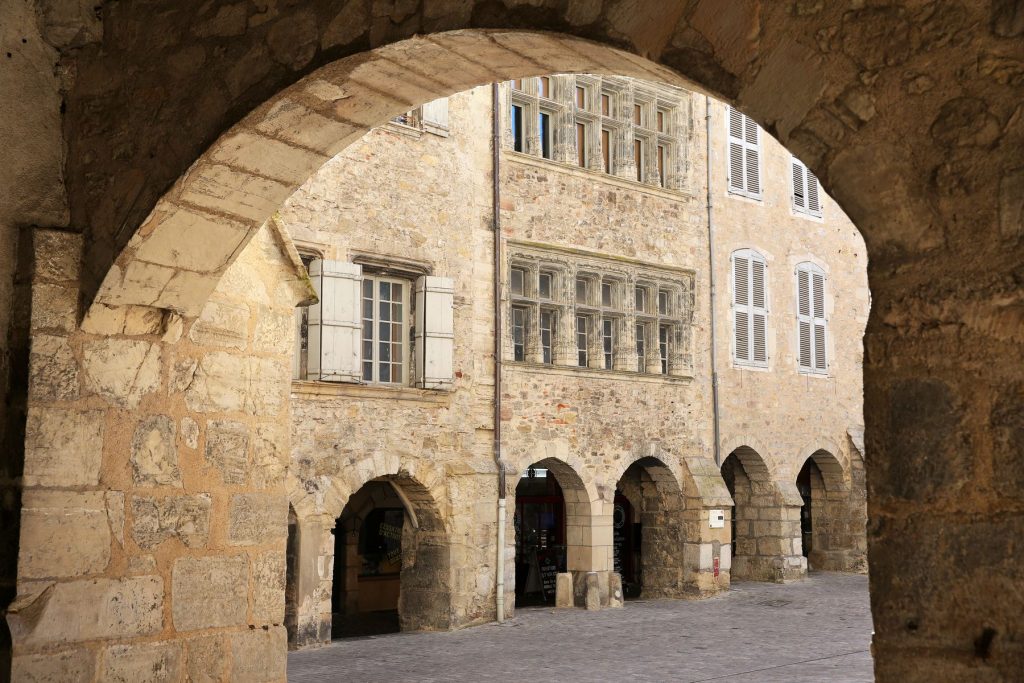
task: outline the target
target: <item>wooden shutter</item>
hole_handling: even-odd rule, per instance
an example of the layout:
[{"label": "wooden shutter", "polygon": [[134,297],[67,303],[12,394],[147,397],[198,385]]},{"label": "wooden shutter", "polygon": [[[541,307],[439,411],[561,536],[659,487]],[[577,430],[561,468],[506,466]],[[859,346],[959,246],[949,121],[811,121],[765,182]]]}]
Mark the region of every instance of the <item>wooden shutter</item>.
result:
[{"label": "wooden shutter", "polygon": [[766,325],[767,321],[766,310],[765,281],[765,263],[756,259],[751,259],[751,266],[752,274],[751,281],[752,353],[751,361],[762,364],[767,362],[766,335]]},{"label": "wooden shutter", "polygon": [[735,360],[742,362],[747,362],[751,361],[750,344],[750,286],[749,279],[750,259],[737,253],[734,257],[734,300],[735,340]]},{"label": "wooden shutter", "polygon": [[754,121],[734,108],[728,107],[728,145],[729,163],[728,186],[729,190],[755,198],[759,198],[761,193],[760,178],[760,161],[759,128]]},{"label": "wooden shutter", "polygon": [[447,389],[452,387],[454,374],[453,362],[454,342],[454,281],[448,277],[424,276],[417,279],[415,286],[415,356],[416,386],[429,389]]},{"label": "wooden shutter", "polygon": [[805,176],[803,164],[793,156],[792,162],[793,199],[794,209],[801,211],[807,209]]},{"label": "wooden shutter", "polygon": [[797,306],[798,328],[798,366],[808,370],[812,368],[811,350],[811,328],[809,271],[800,268],[797,273]]},{"label": "wooden shutter", "polygon": [[311,262],[309,270],[319,301],[309,308],[308,337],[308,360],[307,379],[342,382],[359,382],[361,377],[360,363],[361,321],[360,314],[361,268],[358,264],[336,261],[316,259]]},{"label": "wooden shutter", "polygon": [[822,273],[812,272],[811,277],[812,313],[813,317],[814,359],[814,370],[822,372],[827,371],[826,354],[826,325],[824,307],[824,277]]},{"label": "wooden shutter", "polygon": [[445,97],[423,104],[421,108],[421,119],[425,129],[429,130],[433,129],[445,132],[449,131],[449,113],[448,98]]},{"label": "wooden shutter", "polygon": [[746,189],[744,166],[743,116],[741,113],[729,106],[728,111],[728,135],[729,163],[728,186],[730,190],[742,192]]},{"label": "wooden shutter", "polygon": [[815,174],[805,167],[806,173],[806,187],[807,207],[808,211],[817,216],[821,216],[821,205],[819,199],[819,185]]}]

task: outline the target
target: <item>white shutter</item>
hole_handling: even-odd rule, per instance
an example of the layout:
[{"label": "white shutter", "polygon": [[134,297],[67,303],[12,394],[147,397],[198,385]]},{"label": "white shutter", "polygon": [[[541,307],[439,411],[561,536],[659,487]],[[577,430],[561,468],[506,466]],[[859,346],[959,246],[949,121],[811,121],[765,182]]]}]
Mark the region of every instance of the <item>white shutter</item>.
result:
[{"label": "white shutter", "polygon": [[798,364],[800,368],[809,370],[812,366],[811,353],[811,326],[809,272],[804,269],[799,269],[797,273],[797,306],[798,328]]},{"label": "white shutter", "polygon": [[445,132],[449,131],[449,113],[448,98],[445,97],[423,104],[421,108],[421,119],[425,129],[429,130]]},{"label": "white shutter", "polygon": [[754,258],[751,262],[752,274],[751,283],[752,323],[752,361],[763,364],[767,362],[766,333],[765,270],[765,263]]},{"label": "white shutter", "polygon": [[360,366],[361,321],[360,311],[361,268],[358,264],[336,261],[315,259],[308,270],[320,301],[309,308],[308,337],[308,360],[307,379],[342,382],[359,382],[361,377]]},{"label": "white shutter", "polygon": [[750,341],[749,274],[750,262],[748,258],[737,254],[733,258],[735,342],[735,360],[748,363],[751,359],[750,350]]},{"label": "white shutter", "polygon": [[760,178],[760,162],[759,129],[755,121],[730,106],[728,112],[728,133],[729,165],[728,186],[729,190],[754,198],[760,198],[761,193]]},{"label": "white shutter", "polygon": [[817,216],[821,216],[821,205],[819,199],[818,181],[814,173],[806,168],[807,206],[808,211]]},{"label": "white shutter", "polygon": [[746,189],[744,169],[743,118],[743,114],[729,106],[728,111],[728,134],[729,162],[728,185],[730,190],[742,192]]},{"label": "white shutter", "polygon": [[823,372],[827,370],[826,355],[826,343],[825,339],[826,329],[824,306],[824,276],[820,273],[811,273],[812,310],[814,329],[814,370]]},{"label": "white shutter", "polygon": [[415,351],[416,385],[421,388],[434,389],[446,389],[452,387],[454,374],[453,360],[454,344],[454,281],[448,277],[424,276],[417,279],[415,286]]},{"label": "white shutter", "polygon": [[792,162],[793,200],[794,208],[799,211],[803,211],[807,208],[804,166],[799,160],[793,157]]}]

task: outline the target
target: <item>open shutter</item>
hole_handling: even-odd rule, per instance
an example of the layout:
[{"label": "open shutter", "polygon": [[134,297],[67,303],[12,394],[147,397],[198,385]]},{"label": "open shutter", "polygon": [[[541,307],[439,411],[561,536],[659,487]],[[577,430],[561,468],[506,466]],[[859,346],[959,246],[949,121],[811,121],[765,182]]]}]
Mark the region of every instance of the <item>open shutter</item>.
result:
[{"label": "open shutter", "polygon": [[804,165],[793,156],[792,161],[793,199],[794,208],[801,211],[807,209],[805,177]]},{"label": "open shutter", "polygon": [[752,274],[751,282],[752,312],[752,361],[759,363],[767,363],[766,337],[766,312],[765,289],[765,263],[754,258],[751,262]]},{"label": "open shutter", "polygon": [[360,382],[360,357],[361,323],[360,314],[361,268],[358,264],[336,261],[315,259],[311,262],[309,270],[319,301],[309,308],[308,338],[308,362],[307,379],[341,382]]},{"label": "open shutter", "polygon": [[746,188],[744,165],[744,146],[743,141],[744,115],[731,107],[728,108],[728,134],[729,162],[728,189],[743,192]]},{"label": "open shutter", "polygon": [[821,205],[819,199],[818,181],[814,173],[806,168],[807,210],[817,216],[821,216]]},{"label": "open shutter", "polygon": [[826,353],[826,325],[824,307],[824,275],[812,272],[811,277],[812,310],[813,320],[814,366],[815,371],[823,372],[827,370]]},{"label": "open shutter", "polygon": [[744,116],[745,128],[746,156],[746,190],[750,196],[760,196],[761,192],[760,181],[760,163],[759,132],[757,124],[748,117]]},{"label": "open shutter", "polygon": [[421,108],[421,119],[425,129],[437,132],[447,132],[449,129],[449,113],[448,98],[445,97],[423,104]]},{"label": "open shutter", "polygon": [[744,256],[734,255],[734,293],[735,345],[735,360],[748,363],[751,359],[750,336],[750,286],[749,279],[750,259]]},{"label": "open shutter", "polygon": [[810,274],[807,270],[799,269],[797,273],[797,306],[798,328],[798,364],[800,368],[808,370],[812,369],[811,333],[812,326],[810,296]]},{"label": "open shutter", "polygon": [[448,277],[424,276],[417,279],[415,287],[415,347],[416,387],[430,389],[448,389],[453,385],[454,317],[453,305],[454,293],[454,281]]}]

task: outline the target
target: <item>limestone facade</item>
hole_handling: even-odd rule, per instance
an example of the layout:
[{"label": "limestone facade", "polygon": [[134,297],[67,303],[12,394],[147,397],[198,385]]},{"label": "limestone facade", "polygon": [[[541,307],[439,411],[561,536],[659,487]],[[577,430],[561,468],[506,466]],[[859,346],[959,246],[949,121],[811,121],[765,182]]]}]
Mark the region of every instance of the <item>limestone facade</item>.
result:
[{"label": "limestone facade", "polygon": [[[813,495],[817,556],[811,555],[812,567],[860,570],[865,566],[863,465],[850,436],[862,430],[861,339],[869,307],[864,244],[854,226],[823,192],[820,218],[793,212],[790,154],[762,131],[763,191],[761,199],[738,198],[726,190],[725,106],[712,101],[712,188],[716,241],[718,371],[721,419],[720,459],[742,454],[738,491],[730,460],[726,479],[715,459],[712,390],[705,99],[691,92],[624,79],[551,75],[500,86],[501,359],[501,455],[507,470],[506,493],[511,506],[519,479],[533,465],[551,472],[565,496],[566,559],[578,605],[587,603],[586,576],[595,576],[597,603],[614,604],[613,520],[617,489],[630,501],[643,527],[643,591],[651,596],[703,596],[728,588],[731,570],[748,579],[789,580],[805,574],[797,475],[813,453],[829,476],[827,498],[818,487]],[[412,516],[437,520],[435,528],[420,523],[418,548],[440,546],[441,551],[403,561],[402,590],[430,595],[426,605],[400,604],[401,617],[428,629],[456,627],[494,619],[497,468],[494,459],[494,288],[491,88],[481,87],[449,97],[447,130],[388,123],[324,165],[273,218],[308,257],[363,263],[364,272],[428,273],[454,280],[454,374],[450,390],[297,378],[291,386],[292,463],[287,482],[294,518],[289,615],[292,646],[310,646],[330,640],[336,545],[331,530],[351,497],[372,480],[390,480],[414,502],[405,506]],[[615,95],[607,125],[627,143],[647,129],[634,123],[633,101],[649,104],[652,130],[660,107],[673,116],[664,180],[652,162],[638,179],[632,144],[618,144],[611,173],[604,172],[599,135],[587,139],[594,164],[580,168],[575,135],[576,83],[592,88],[584,102],[599,122],[602,92]],[[768,367],[752,368],[733,363],[730,258],[738,249],[756,249],[770,259]],[[828,368],[812,377],[796,367],[796,265],[811,260],[827,272]],[[504,552],[506,612],[515,604],[516,530],[510,511]],[[539,141],[541,131],[527,126],[516,142],[515,105],[524,107],[523,121],[549,110],[549,147]],[[603,283],[614,283],[614,304],[580,299],[576,281],[585,281],[596,298]],[[614,348],[605,366],[600,322],[613,322]],[[634,297],[637,287],[649,288],[649,317]],[[429,571],[434,580],[418,591],[413,572]],[[657,340],[662,327],[667,332],[664,369]],[[646,359],[638,359],[637,334],[646,335]],[[739,539],[731,539],[734,497]],[[718,511],[725,514],[722,527],[709,524]],[[658,293],[667,296],[663,316],[657,308]],[[587,340],[577,341],[582,318]]]}]

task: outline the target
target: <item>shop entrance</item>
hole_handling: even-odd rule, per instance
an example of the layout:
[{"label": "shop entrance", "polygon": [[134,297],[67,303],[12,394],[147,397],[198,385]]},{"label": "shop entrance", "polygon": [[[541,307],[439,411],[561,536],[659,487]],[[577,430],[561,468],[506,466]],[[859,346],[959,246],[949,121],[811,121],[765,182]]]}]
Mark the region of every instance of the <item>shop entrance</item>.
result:
[{"label": "shop entrance", "polygon": [[524,472],[516,488],[516,507],[514,521],[516,533],[516,572],[515,593],[517,606],[554,604],[556,573],[566,572],[567,558],[565,511],[565,502],[562,489],[551,470],[534,464]]}]

